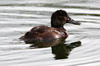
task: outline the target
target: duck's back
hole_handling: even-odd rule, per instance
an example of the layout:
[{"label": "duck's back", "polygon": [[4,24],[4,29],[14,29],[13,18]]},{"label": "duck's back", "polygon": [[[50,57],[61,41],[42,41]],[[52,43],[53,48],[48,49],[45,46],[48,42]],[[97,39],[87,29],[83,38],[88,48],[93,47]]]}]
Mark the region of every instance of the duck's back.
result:
[{"label": "duck's back", "polygon": [[30,43],[38,41],[42,41],[43,42],[47,41],[51,41],[55,39],[62,38],[67,38],[68,35],[67,34],[64,30],[60,30],[56,28],[44,26],[38,26],[31,29],[31,30],[24,35],[21,39],[25,41],[26,43]]}]

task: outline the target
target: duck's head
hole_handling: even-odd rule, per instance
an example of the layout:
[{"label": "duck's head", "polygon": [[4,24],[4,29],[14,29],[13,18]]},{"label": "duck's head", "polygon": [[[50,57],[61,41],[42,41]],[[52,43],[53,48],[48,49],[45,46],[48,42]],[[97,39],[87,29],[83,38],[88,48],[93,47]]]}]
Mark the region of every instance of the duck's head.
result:
[{"label": "duck's head", "polygon": [[80,25],[80,23],[75,21],[69,17],[66,11],[62,10],[58,10],[54,12],[51,17],[51,27],[60,28],[62,28],[64,24],[69,23],[75,24],[76,25]]}]

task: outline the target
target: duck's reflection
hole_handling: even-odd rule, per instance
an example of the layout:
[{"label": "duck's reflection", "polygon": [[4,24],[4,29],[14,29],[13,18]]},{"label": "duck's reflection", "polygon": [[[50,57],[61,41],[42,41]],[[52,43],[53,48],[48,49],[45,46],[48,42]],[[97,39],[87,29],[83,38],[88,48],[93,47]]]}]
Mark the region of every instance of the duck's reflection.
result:
[{"label": "duck's reflection", "polygon": [[33,48],[32,47],[38,48],[51,47],[52,51],[52,53],[56,56],[53,58],[57,59],[61,59],[68,58],[68,56],[72,50],[73,49],[77,47],[81,46],[81,42],[79,41],[68,44],[65,44],[65,40],[63,39],[57,39],[55,40],[42,42],[40,41],[32,43],[33,44],[29,47]]},{"label": "duck's reflection", "polygon": [[52,48],[52,53],[55,54],[55,57],[53,58],[57,59],[61,59],[68,58],[68,56],[72,50],[73,49],[77,47],[81,46],[81,42],[80,41],[76,41],[78,42],[74,42],[69,44],[63,44],[66,42],[63,42],[55,46],[50,47]]}]

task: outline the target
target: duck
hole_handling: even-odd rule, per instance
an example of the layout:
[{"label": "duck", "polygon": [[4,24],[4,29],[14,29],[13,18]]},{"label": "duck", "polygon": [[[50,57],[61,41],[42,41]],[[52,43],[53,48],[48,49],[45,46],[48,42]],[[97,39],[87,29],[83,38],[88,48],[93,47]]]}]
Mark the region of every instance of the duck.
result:
[{"label": "duck", "polygon": [[40,42],[44,42],[48,43],[54,40],[59,39],[66,39],[68,37],[68,33],[67,33],[65,28],[64,27],[65,24],[68,23],[75,24],[76,25],[80,25],[80,23],[76,21],[75,21],[69,17],[66,11],[64,10],[60,10],[62,9],[58,10],[53,13],[52,12],[51,19],[51,27],[43,25],[33,27],[32,29],[27,32],[21,37],[19,38],[22,40],[27,44],[30,43]]}]

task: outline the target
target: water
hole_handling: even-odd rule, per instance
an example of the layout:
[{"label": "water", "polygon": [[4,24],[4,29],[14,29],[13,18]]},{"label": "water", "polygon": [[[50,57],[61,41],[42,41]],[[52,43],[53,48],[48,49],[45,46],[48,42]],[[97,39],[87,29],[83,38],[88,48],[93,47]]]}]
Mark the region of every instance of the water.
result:
[{"label": "water", "polygon": [[[0,3],[0,65],[5,66],[42,66],[40,65],[49,66],[90,66],[100,66],[100,57],[99,59],[100,53],[100,30],[100,21],[99,23],[100,17],[100,1],[98,0],[1,0]],[[69,36],[66,40],[65,46],[63,47],[69,47],[73,48],[71,50],[67,49],[66,50],[69,55],[68,56],[66,59],[55,59],[56,55],[53,55],[58,53],[54,53],[56,51],[56,48],[54,51],[52,47],[44,48],[30,48],[30,44],[26,44],[22,41],[19,40],[19,37],[23,35],[24,35],[24,33],[28,31],[33,27],[39,25],[45,25],[50,26],[50,17],[52,13],[59,9],[63,9],[67,11],[71,18],[82,23],[81,24],[80,26],[70,24],[66,24],[65,27],[69,34]],[[78,46],[74,45],[77,44],[74,42],[80,42],[82,43]],[[54,54],[52,54],[53,52]],[[58,48],[59,50],[59,47]],[[67,54],[66,55],[67,57]]]}]

